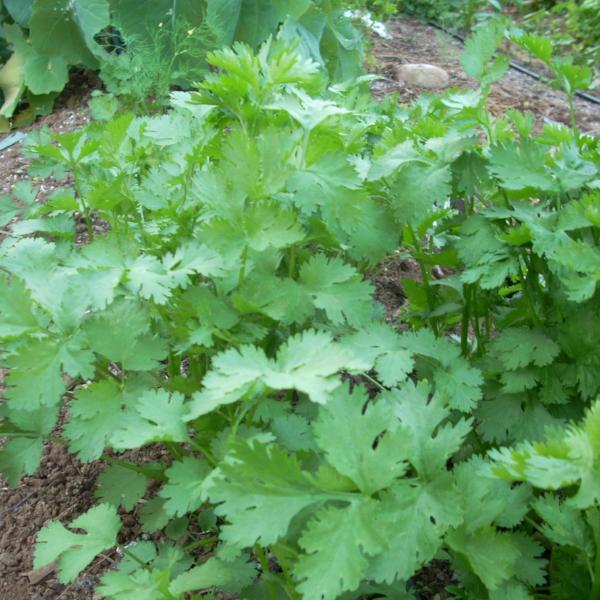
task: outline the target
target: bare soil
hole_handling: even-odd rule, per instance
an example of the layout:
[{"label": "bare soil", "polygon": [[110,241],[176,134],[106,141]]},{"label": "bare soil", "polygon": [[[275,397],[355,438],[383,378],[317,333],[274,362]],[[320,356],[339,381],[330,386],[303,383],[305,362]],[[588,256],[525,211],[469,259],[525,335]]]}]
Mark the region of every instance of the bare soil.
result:
[{"label": "bare soil", "polygon": [[[405,18],[391,22],[388,27],[393,39],[388,39],[372,36],[373,53],[377,60],[375,70],[385,75],[388,79],[376,84],[374,92],[379,97],[395,91],[403,103],[410,103],[420,96],[424,90],[399,83],[396,76],[396,67],[402,64],[413,63],[426,63],[438,66],[446,70],[450,77],[450,87],[475,88],[477,84],[463,72],[459,58],[463,47],[462,43],[451,36],[417,20]],[[531,111],[540,124],[547,120],[569,124],[570,120],[565,94],[551,89],[541,82],[510,68],[505,76],[494,85],[490,98],[490,108],[493,114],[500,115],[512,108],[522,111]],[[582,132],[596,135],[600,134],[600,107],[578,97],[575,102],[578,124]]]},{"label": "bare soil", "polygon": [[[65,586],[58,582],[52,569],[32,572],[33,549],[37,532],[52,518],[67,523],[90,508],[96,502],[93,495],[97,477],[104,467],[104,463],[81,464],[60,445],[49,443],[45,449],[41,468],[35,476],[25,478],[16,489],[11,489],[0,479],[0,600],[95,600],[99,597],[92,592],[99,575],[119,560],[116,553],[100,557],[72,584]],[[374,93],[378,98],[397,91],[401,102],[410,103],[424,91],[399,84],[395,74],[396,66],[405,63],[426,63],[438,65],[449,72],[452,85],[458,87],[474,87],[475,83],[465,76],[458,60],[462,45],[456,40],[413,19],[402,19],[389,24],[392,40],[373,38],[373,51],[377,62],[376,69],[387,78],[375,84]],[[569,123],[569,117],[564,95],[518,72],[510,71],[494,88],[491,99],[492,112],[500,115],[510,108],[532,111],[539,121],[549,120]],[[402,279],[419,277],[417,266],[412,262],[391,258],[383,263],[373,278],[376,289],[376,297],[386,308],[388,320],[394,321],[405,302]],[[95,83],[84,81],[63,95],[52,114],[39,120],[31,129],[46,126],[61,132],[76,130],[90,120],[85,106]],[[19,144],[0,152],[0,195],[9,191],[12,185],[26,177],[29,161],[21,154]],[[577,118],[582,131],[600,134],[600,112],[599,107],[577,99]],[[122,515],[124,527],[119,542],[126,543],[139,538],[140,532],[134,515]],[[439,593],[448,581],[445,565],[433,570],[425,579],[443,579],[430,587]],[[2,375],[0,371],[0,396],[2,389]],[[43,186],[51,186],[50,182],[41,182]],[[52,190],[43,188],[44,194]]]}]

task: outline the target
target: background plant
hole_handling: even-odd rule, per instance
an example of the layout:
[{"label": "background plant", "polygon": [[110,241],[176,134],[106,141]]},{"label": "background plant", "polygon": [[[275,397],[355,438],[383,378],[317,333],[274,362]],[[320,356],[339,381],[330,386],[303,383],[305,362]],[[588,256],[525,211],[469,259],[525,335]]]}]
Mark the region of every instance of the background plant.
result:
[{"label": "background plant", "polygon": [[[3,0],[1,13],[3,38],[12,49],[12,54],[0,72],[0,87],[5,98],[0,113],[5,129],[20,99],[26,91],[29,103],[51,107],[53,99],[64,87],[68,80],[70,67],[75,66],[101,70],[112,93],[128,97],[130,103],[140,105],[144,93],[163,96],[168,86],[175,85],[189,88],[207,66],[204,59],[207,50],[224,47],[236,39],[256,48],[282,26],[287,39],[300,38],[305,53],[327,68],[332,79],[341,80],[359,74],[362,62],[362,49],[360,36],[343,14],[340,2],[329,0],[310,1],[297,3],[231,0],[227,2],[160,0],[146,4],[141,13],[138,0],[18,0]],[[156,75],[156,83],[141,75],[147,67],[149,75]],[[131,72],[139,73],[132,81]]]}]

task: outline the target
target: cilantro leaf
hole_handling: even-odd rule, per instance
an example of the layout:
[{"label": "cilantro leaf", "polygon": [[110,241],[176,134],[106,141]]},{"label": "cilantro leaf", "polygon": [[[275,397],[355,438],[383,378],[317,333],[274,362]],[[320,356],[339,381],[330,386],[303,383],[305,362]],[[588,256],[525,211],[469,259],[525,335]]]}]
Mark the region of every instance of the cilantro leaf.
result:
[{"label": "cilantro leaf", "polygon": [[201,506],[205,496],[204,487],[205,480],[211,470],[206,462],[190,457],[185,457],[180,461],[175,462],[165,471],[168,481],[158,494],[166,500],[163,506],[166,513],[171,516],[182,516],[194,511]]},{"label": "cilantro leaf", "polygon": [[212,501],[217,504],[216,513],[230,521],[223,528],[223,541],[240,548],[250,547],[258,542],[264,546],[274,543],[285,534],[293,517],[303,509],[317,503],[326,497],[319,487],[302,471],[300,463],[293,455],[289,455],[276,446],[267,446],[255,441],[248,441],[236,446],[217,469],[207,493]]},{"label": "cilantro leaf", "polygon": [[[4,431],[13,434],[4,444],[0,450],[0,471],[11,486],[16,486],[23,475],[31,475],[36,471],[40,463],[45,438],[54,429],[58,416],[58,406],[41,408],[34,411],[24,410],[13,410],[7,407],[3,412],[8,422],[0,422],[0,438]],[[19,436],[21,432],[23,436]]]},{"label": "cilantro leaf", "polygon": [[256,574],[256,567],[252,562],[248,562],[245,556],[230,562],[222,560],[218,557],[211,557],[205,562],[180,575],[170,583],[169,590],[171,594],[181,594],[197,590],[203,590],[214,588],[232,593],[239,592],[251,583]]},{"label": "cilantro leaf", "polygon": [[442,537],[449,527],[459,525],[462,519],[462,511],[458,503],[458,496],[451,477],[446,475],[427,483],[408,480],[399,482],[382,495],[381,520],[380,530],[386,532],[388,537],[386,547],[380,554],[372,559],[369,573],[370,579],[391,584],[397,580],[407,580],[424,564],[432,559],[442,543]]},{"label": "cilantro leaf", "polygon": [[502,22],[489,21],[486,25],[480,27],[466,40],[464,50],[461,56],[461,63],[466,73],[480,82],[484,86],[489,85],[503,76],[509,65],[509,59],[505,56],[500,54],[494,58],[497,49],[504,35],[504,26]]},{"label": "cilantro leaf", "polygon": [[560,352],[559,346],[541,331],[528,328],[511,328],[503,330],[492,342],[492,348],[494,353],[502,363],[503,368],[513,371],[529,365],[544,366],[551,364]]},{"label": "cilantro leaf", "polygon": [[120,426],[110,438],[111,445],[115,448],[121,450],[139,447],[152,442],[162,441],[171,442],[185,442],[189,439],[186,425],[184,419],[186,412],[183,395],[177,392],[170,394],[163,389],[145,391],[139,398],[132,410],[122,414]]},{"label": "cilantro leaf", "polygon": [[10,279],[6,276],[0,275],[0,284],[3,290],[0,296],[0,337],[4,339],[21,336],[38,329],[40,325],[34,313],[30,295],[21,280],[15,277]]},{"label": "cilantro leaf", "polygon": [[123,301],[114,303],[105,311],[87,321],[84,326],[90,348],[94,351],[112,361],[119,363],[123,369],[137,371],[149,371],[158,367],[159,361],[165,358],[167,351],[163,341],[150,333],[150,320],[146,312],[136,303]]},{"label": "cilantro leaf", "polygon": [[123,390],[115,379],[106,379],[93,382],[85,388],[78,390],[69,407],[70,417],[69,421],[64,428],[64,434],[70,441],[69,447],[71,451],[77,453],[80,460],[90,462],[99,458],[113,435],[121,426],[124,414],[132,410],[139,394],[143,394],[146,390],[149,383],[143,379],[128,379]]},{"label": "cilantro leaf", "polygon": [[61,345],[49,339],[44,340],[40,339],[31,341],[7,360],[6,365],[12,370],[6,378],[7,389],[6,396],[9,406],[15,409],[23,409],[33,411],[43,407],[57,406],[66,390],[62,375]]},{"label": "cilantro leaf", "polygon": [[300,273],[300,280],[312,298],[315,306],[325,311],[329,319],[336,324],[346,321],[352,325],[359,325],[367,323],[374,319],[374,305],[372,297],[373,289],[369,283],[365,282],[355,269],[336,258],[328,260],[325,255],[317,254],[302,266]]},{"label": "cilantro leaf", "polygon": [[[66,584],[74,580],[81,571],[100,553],[114,546],[121,523],[115,508],[106,504],[101,504],[92,508],[69,524],[71,529],[65,528],[60,522],[51,522],[38,533],[34,559],[34,569],[38,569],[58,560],[58,578],[61,583]],[[73,529],[83,529],[85,534],[73,533]]]},{"label": "cilantro leaf", "polygon": [[391,406],[383,402],[369,403],[366,391],[362,388],[355,388],[352,392],[345,386],[336,391],[330,401],[319,409],[319,416],[314,428],[317,444],[323,449],[329,463],[341,473],[353,480],[364,494],[370,495],[379,490],[389,487],[391,483],[405,473],[407,466],[404,459],[406,453],[404,432],[394,430],[393,410]]},{"label": "cilantro leaf", "polygon": [[377,501],[366,498],[360,502],[356,502],[345,508],[325,507],[318,511],[309,522],[299,541],[306,554],[301,555],[295,565],[294,576],[301,581],[298,588],[306,598],[321,598],[325,600],[335,600],[342,592],[355,590],[363,579],[369,565],[368,556],[378,554],[385,544],[377,522],[373,517],[377,510]]},{"label": "cilantro leaf", "polygon": [[498,178],[504,188],[510,190],[522,190],[530,188],[548,192],[558,191],[556,183],[550,172],[545,168],[545,160],[546,152],[543,146],[529,141],[522,141],[518,143],[507,143],[492,147],[490,154],[490,161],[488,169],[492,175]]},{"label": "cilantro leaf", "polygon": [[105,503],[113,506],[117,509],[120,505],[127,511],[131,511],[135,505],[145,494],[147,481],[145,476],[133,470],[114,464],[105,469],[102,474],[98,477],[95,496]]}]

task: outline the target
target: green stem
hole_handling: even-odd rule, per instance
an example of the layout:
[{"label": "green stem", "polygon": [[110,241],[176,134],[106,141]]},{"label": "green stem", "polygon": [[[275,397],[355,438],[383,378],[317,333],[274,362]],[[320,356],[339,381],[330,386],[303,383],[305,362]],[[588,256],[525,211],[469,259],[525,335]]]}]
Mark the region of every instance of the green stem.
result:
[{"label": "green stem", "polygon": [[[435,302],[432,288],[431,287],[431,278],[426,266],[422,259],[422,254],[418,242],[418,240],[412,226],[408,226],[411,237],[411,242],[414,249],[415,258],[419,266],[422,278],[429,311],[431,314],[435,308]],[[431,318],[430,323],[434,333],[437,337],[438,331],[437,322]]]},{"label": "green stem", "polygon": [[240,288],[242,285],[245,278],[246,265],[248,253],[248,246],[245,246],[242,254],[241,259],[242,264],[239,275],[237,287]]},{"label": "green stem", "polygon": [[468,337],[471,307],[470,304],[470,286],[466,283],[463,287],[463,291],[464,305],[462,313],[461,326],[461,351],[464,356],[468,356],[469,352]]},{"label": "green stem", "polygon": [[595,558],[593,579],[592,586],[589,597],[589,600],[600,600],[600,536],[596,536],[596,553]]},{"label": "green stem", "polygon": [[229,438],[232,443],[235,441],[237,435],[237,431],[244,418],[249,411],[254,405],[250,403],[246,403],[241,409],[239,414],[236,418],[232,426]]},{"label": "green stem", "polygon": [[371,383],[377,387],[382,391],[388,391],[382,384],[375,379],[373,378],[365,372],[364,371],[361,375]]},{"label": "green stem", "polygon": [[[262,547],[261,548],[257,543],[254,547],[254,552],[261,565],[263,569],[263,573],[267,578],[270,574],[270,567],[265,553]],[[266,581],[267,589],[268,589],[271,600],[277,600],[277,589],[272,581]]]},{"label": "green stem", "polygon": [[306,162],[308,149],[310,138],[311,130],[305,130],[304,135],[301,153],[300,162],[300,168],[303,169],[306,167]]},{"label": "green stem", "polygon": [[540,326],[540,320],[537,314],[534,300],[531,293],[531,289],[529,284],[529,280],[526,276],[520,263],[519,264],[519,273],[521,281],[522,287],[522,291],[529,307],[530,316],[535,326]]},{"label": "green stem", "polygon": [[179,460],[186,454],[179,448],[177,444],[173,442],[164,442],[165,447],[174,459]]},{"label": "green stem", "polygon": [[288,270],[288,276],[293,279],[295,274],[297,253],[296,245],[295,244],[290,247]]},{"label": "green stem", "polygon": [[130,558],[136,562],[145,569],[148,569],[148,565],[141,559],[132,552],[124,547],[120,547],[120,549],[123,553],[125,555]]},{"label": "green stem", "polygon": [[212,467],[216,467],[218,463],[210,451],[201,444],[194,440],[191,440],[190,443],[193,449],[202,454],[203,457],[210,463]]},{"label": "green stem", "polygon": [[198,383],[202,380],[204,376],[206,371],[204,363],[204,355],[199,356],[189,356],[189,378]]},{"label": "green stem", "polygon": [[168,357],[168,368],[169,378],[173,379],[179,376],[181,372],[181,359],[173,353],[170,353]]},{"label": "green stem", "polygon": [[108,463],[112,465],[117,465],[127,469],[138,473],[143,475],[148,478],[158,481],[167,481],[167,477],[162,474],[157,473],[155,470],[145,469],[145,468],[130,462],[120,460],[106,455],[102,455],[101,459]]},{"label": "green stem", "polygon": [[211,536],[203,538],[191,543],[188,545],[183,547],[182,550],[185,554],[199,547],[203,547],[217,542],[219,538],[215,535],[216,536]]},{"label": "green stem", "polygon": [[75,165],[71,165],[71,169],[73,173],[74,183],[76,192],[83,210],[84,218],[86,223],[86,227],[88,235],[88,241],[91,242],[94,240],[93,226],[90,213],[90,210],[85,200],[83,195],[79,184]]},{"label": "green stem", "polygon": [[471,298],[473,310],[472,309],[473,321],[473,326],[475,335],[477,342],[477,354],[481,354],[483,347],[483,340],[481,335],[481,331],[479,317],[477,311],[477,306],[476,289],[474,285],[471,289],[472,298]]},{"label": "green stem", "polygon": [[578,146],[582,145],[581,144],[581,138],[577,123],[577,119],[576,114],[574,103],[574,97],[573,93],[568,93],[567,97],[570,119],[572,129]]}]

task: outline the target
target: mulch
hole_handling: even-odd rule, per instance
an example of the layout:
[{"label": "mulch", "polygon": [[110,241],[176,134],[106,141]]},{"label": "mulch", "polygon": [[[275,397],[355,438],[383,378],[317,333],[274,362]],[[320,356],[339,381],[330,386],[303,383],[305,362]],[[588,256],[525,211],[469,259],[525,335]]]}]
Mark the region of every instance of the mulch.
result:
[{"label": "mulch", "polygon": [[[81,464],[60,445],[47,443],[41,467],[35,476],[25,478],[16,489],[12,489],[0,480],[0,599],[5,600],[97,600],[93,590],[100,573],[111,567],[118,557],[115,553],[100,557],[70,586],[60,585],[51,569],[40,572],[32,572],[33,549],[37,532],[49,519],[58,519],[66,523],[87,510],[95,503],[94,492],[97,477],[103,468],[103,463]],[[401,102],[408,103],[416,99],[423,91],[398,83],[394,70],[402,63],[426,63],[438,65],[448,71],[452,87],[474,87],[475,83],[463,74],[458,57],[463,46],[458,41],[413,19],[402,19],[389,24],[392,40],[374,37],[372,50],[377,62],[376,70],[387,77],[374,85],[374,95],[380,97],[396,91]],[[494,86],[490,101],[492,113],[499,115],[511,108],[532,111],[541,124],[545,120],[570,123],[564,95],[518,72],[510,71]],[[398,257],[385,261],[373,278],[376,289],[376,298],[385,305],[389,321],[395,320],[405,301],[401,280],[419,277],[417,266]],[[53,114],[39,120],[33,127],[47,126],[56,131],[73,131],[88,122],[87,101],[96,83],[84,80],[63,94]],[[0,152],[0,195],[9,191],[16,182],[26,177],[29,160],[20,154],[19,144]],[[576,104],[578,123],[583,132],[600,134],[600,112],[599,107],[578,99]],[[139,538],[140,532],[134,516],[122,515],[126,525],[119,541],[125,543]],[[41,182],[45,186],[57,185],[49,182]],[[2,380],[0,372],[0,393]]]}]

